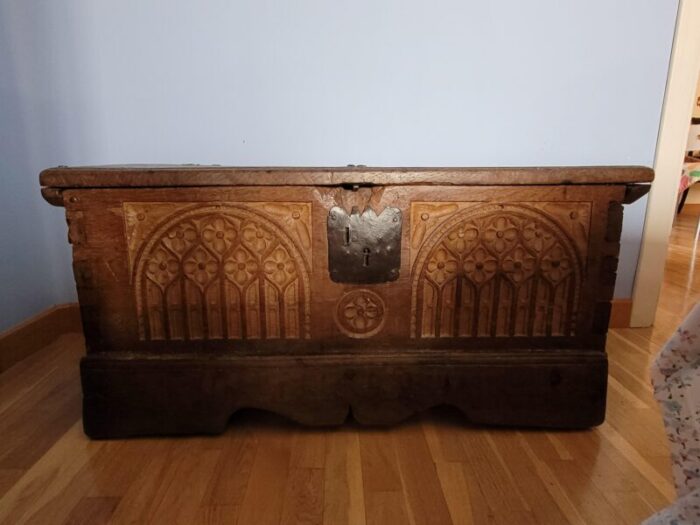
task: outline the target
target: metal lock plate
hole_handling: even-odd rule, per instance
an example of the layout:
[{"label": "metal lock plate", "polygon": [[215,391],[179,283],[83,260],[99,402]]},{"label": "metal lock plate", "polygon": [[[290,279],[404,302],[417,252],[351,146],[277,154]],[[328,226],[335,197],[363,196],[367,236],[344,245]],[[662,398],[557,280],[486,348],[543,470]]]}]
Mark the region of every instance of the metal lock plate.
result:
[{"label": "metal lock plate", "polygon": [[329,259],[329,269],[331,280],[338,283],[373,284],[394,281],[399,277],[401,258],[401,239],[402,217],[400,209],[388,207],[378,216],[369,206],[362,214],[354,207],[349,215],[341,206],[330,209],[327,222],[327,232]]}]

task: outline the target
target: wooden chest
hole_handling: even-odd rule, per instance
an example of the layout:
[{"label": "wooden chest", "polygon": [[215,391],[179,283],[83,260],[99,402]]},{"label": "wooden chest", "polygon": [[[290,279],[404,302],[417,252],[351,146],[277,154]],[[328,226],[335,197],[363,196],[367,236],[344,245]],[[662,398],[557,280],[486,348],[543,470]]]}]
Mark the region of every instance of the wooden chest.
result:
[{"label": "wooden chest", "polygon": [[312,426],[341,424],[350,414],[362,424],[387,424],[439,404],[454,405],[474,423],[572,428],[596,425],[604,420],[607,372],[605,341],[617,265],[623,206],[647,192],[653,171],[638,167],[439,169],[387,168],[234,168],[187,166],[114,166],[47,169],[40,175],[45,200],[65,207],[87,349],[81,364],[85,433],[98,438],[136,435],[222,432],[231,414],[241,408],[266,409]]}]

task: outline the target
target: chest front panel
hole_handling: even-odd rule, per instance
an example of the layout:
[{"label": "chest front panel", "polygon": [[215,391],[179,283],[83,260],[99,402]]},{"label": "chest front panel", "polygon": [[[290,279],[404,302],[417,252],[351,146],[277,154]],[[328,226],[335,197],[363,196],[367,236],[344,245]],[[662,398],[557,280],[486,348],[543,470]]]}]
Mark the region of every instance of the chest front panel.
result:
[{"label": "chest front panel", "polygon": [[[537,186],[457,187],[417,185],[346,189],[339,187],[250,187],[66,190],[66,200],[74,250],[76,275],[88,340],[99,341],[102,350],[138,349],[156,352],[165,347],[200,351],[257,353],[320,352],[332,341],[334,349],[391,348],[397,344],[418,348],[507,346],[516,349],[556,343],[574,347],[591,346],[596,304],[601,291],[608,293],[604,277],[617,253],[617,239],[610,232],[610,203],[621,200],[622,186]],[[345,249],[352,281],[332,277],[328,246],[337,247],[334,265],[342,267]],[[340,209],[349,228],[332,233],[328,226]],[[392,267],[375,268],[384,261],[391,261]],[[373,222],[361,219],[369,213]]]}]

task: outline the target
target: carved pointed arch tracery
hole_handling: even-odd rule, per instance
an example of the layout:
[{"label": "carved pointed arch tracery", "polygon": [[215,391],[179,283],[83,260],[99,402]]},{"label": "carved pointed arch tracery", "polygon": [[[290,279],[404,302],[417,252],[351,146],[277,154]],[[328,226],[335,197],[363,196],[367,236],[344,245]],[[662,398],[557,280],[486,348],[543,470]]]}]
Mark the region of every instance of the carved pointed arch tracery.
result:
[{"label": "carved pointed arch tracery", "polygon": [[[199,205],[185,209],[179,208],[166,216],[153,231],[142,240],[136,254],[133,269],[133,280],[141,340],[161,340],[310,338],[310,304],[309,261],[304,252],[310,248],[310,205],[303,203],[289,204],[289,218],[284,215],[286,203],[275,203],[274,214],[261,205],[259,210],[241,204]],[[286,222],[292,221],[295,228],[291,229]],[[287,232],[295,233],[295,240]]]},{"label": "carved pointed arch tracery", "polygon": [[[426,236],[425,227],[415,236],[417,252],[413,261],[411,336],[421,338],[460,337],[567,336],[574,334],[577,306],[580,300],[585,256],[579,248],[587,243],[587,228],[578,208],[556,210],[556,214],[525,204],[481,204],[458,211],[456,202],[448,214]],[[417,213],[412,214],[425,224],[433,220],[429,212],[436,204],[417,204]],[[567,230],[578,232],[580,239],[573,239]],[[423,224],[417,222],[411,226],[414,231]],[[577,224],[575,228],[570,224],[562,225],[562,220]]]}]

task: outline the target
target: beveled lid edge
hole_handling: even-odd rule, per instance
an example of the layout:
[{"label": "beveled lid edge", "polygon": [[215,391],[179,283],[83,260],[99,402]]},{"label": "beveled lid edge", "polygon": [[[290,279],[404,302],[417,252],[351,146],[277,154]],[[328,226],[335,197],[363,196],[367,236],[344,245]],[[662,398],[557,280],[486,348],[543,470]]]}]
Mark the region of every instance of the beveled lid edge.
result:
[{"label": "beveled lid edge", "polygon": [[652,182],[655,174],[651,168],[640,166],[519,167],[375,167],[357,166],[335,167],[236,167],[185,165],[110,165],[104,166],[55,167],[43,170],[40,175],[41,186],[60,188],[120,188],[153,187],[240,186],[274,185],[279,186],[337,186],[347,184],[388,185],[526,185],[573,184],[619,184]]}]

